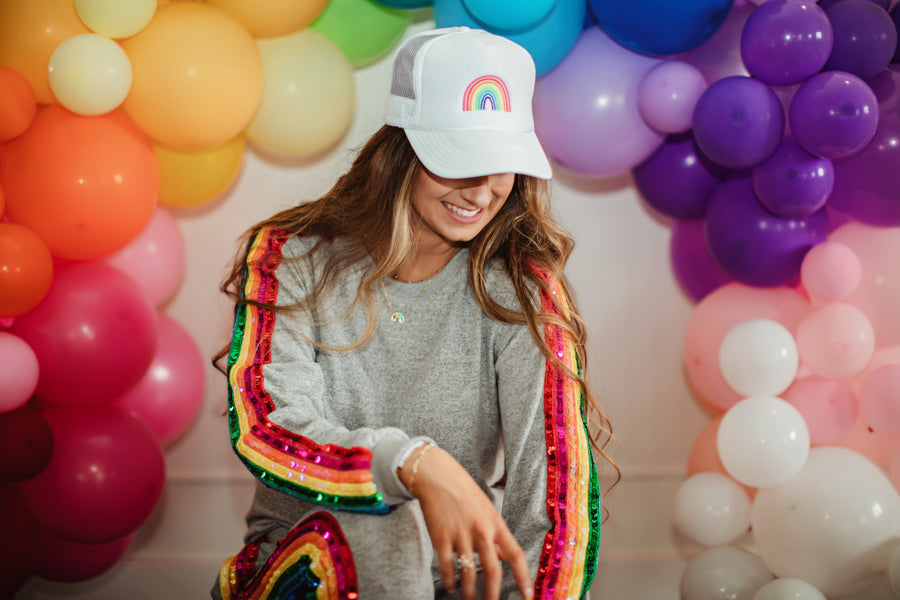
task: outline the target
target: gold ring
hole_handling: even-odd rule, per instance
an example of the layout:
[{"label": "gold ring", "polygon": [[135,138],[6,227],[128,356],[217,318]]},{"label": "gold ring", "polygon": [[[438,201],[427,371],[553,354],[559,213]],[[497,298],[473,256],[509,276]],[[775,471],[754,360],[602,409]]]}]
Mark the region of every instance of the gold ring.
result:
[{"label": "gold ring", "polygon": [[458,556],[456,560],[456,568],[462,572],[466,572],[475,568],[476,565],[474,556],[469,554],[464,554]]}]

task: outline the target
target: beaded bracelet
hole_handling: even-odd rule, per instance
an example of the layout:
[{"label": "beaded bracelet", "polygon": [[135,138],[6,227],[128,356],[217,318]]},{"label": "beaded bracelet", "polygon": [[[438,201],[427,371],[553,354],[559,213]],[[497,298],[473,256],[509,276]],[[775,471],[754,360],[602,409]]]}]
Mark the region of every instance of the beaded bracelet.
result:
[{"label": "beaded bracelet", "polygon": [[435,447],[435,444],[431,442],[426,442],[421,450],[414,460],[408,481],[406,485],[411,494],[415,495],[413,488],[414,483],[420,462],[423,457],[431,448]]}]

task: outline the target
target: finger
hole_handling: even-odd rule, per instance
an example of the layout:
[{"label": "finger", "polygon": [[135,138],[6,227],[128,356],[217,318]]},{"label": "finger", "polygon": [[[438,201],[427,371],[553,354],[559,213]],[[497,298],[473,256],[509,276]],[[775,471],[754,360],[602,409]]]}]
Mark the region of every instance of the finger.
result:
[{"label": "finger", "polygon": [[482,571],[483,596],[484,600],[498,600],[499,598],[502,580],[502,566],[498,557],[496,548],[492,542],[484,542],[478,544],[478,552],[480,559]]},{"label": "finger", "polygon": [[475,559],[475,554],[470,543],[462,543],[457,546],[457,563],[459,566],[458,572],[459,576],[462,600],[475,600],[477,592],[477,573]]},{"label": "finger", "polygon": [[456,590],[456,572],[454,552],[451,544],[441,544],[441,548],[436,548],[440,575],[444,588],[452,595]]},{"label": "finger", "polygon": [[511,569],[518,588],[522,595],[527,600],[533,599],[533,587],[526,556],[521,547],[508,529],[502,529],[498,534],[498,538],[497,543],[500,555],[509,565]]}]

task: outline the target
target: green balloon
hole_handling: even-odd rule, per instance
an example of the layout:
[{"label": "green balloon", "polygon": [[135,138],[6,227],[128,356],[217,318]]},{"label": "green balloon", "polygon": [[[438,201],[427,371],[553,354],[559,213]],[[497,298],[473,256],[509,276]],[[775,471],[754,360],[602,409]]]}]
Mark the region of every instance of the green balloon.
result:
[{"label": "green balloon", "polygon": [[382,57],[399,42],[411,20],[412,16],[410,11],[391,9],[371,0],[330,0],[325,9],[310,26],[332,40],[345,54],[354,67],[361,67]]}]

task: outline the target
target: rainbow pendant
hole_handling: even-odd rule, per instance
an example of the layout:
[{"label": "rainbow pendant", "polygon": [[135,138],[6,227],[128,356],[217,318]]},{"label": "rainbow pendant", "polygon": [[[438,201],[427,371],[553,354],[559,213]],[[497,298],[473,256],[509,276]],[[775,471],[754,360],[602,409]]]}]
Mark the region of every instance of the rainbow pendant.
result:
[{"label": "rainbow pendant", "polygon": [[401,313],[400,312],[396,312],[391,315],[391,320],[392,322],[396,322],[401,324],[405,321],[405,316]]}]

